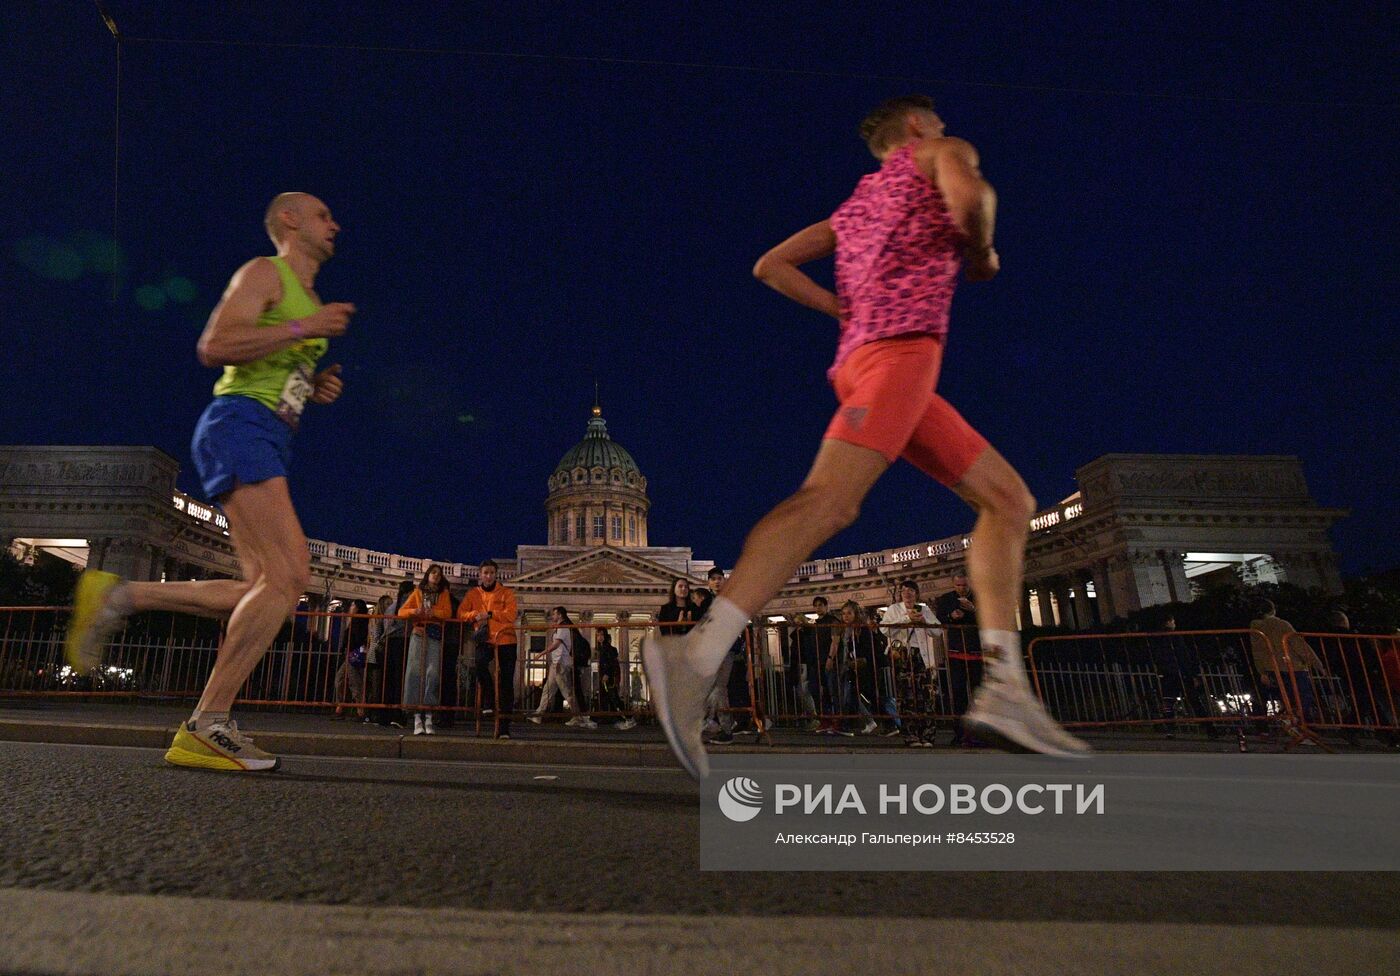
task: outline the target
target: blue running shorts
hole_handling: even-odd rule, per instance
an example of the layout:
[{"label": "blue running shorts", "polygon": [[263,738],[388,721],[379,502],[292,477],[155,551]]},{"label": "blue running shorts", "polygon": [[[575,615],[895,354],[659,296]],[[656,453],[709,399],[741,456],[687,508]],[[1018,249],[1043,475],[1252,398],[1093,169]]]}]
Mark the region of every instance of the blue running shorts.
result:
[{"label": "blue running shorts", "polygon": [[202,414],[195,428],[191,446],[193,460],[200,478],[206,501],[217,501],[237,485],[258,483],[275,477],[289,475],[293,430],[271,410],[252,398],[236,395],[216,397]]}]

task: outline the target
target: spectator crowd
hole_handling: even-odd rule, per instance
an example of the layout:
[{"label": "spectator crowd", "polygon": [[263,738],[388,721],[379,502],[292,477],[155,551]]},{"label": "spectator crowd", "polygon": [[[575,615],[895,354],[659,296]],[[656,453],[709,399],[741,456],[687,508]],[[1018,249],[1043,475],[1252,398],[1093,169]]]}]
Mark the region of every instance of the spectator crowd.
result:
[{"label": "spectator crowd", "polygon": [[[509,739],[517,709],[536,725],[559,720],[569,729],[630,731],[646,713],[645,686],[634,644],[651,626],[663,633],[684,633],[697,624],[726,583],[723,570],[711,569],[704,587],[678,576],[648,623],[633,623],[625,612],[608,626],[594,626],[589,610],[556,605],[547,614],[548,629],[523,645],[516,597],[487,560],[476,584],[457,602],[437,564],[371,608],[356,600],[338,634],[338,662],[334,683],[338,716],[411,728],[414,735],[432,735],[467,713],[490,720],[493,735]],[[960,574],[947,591],[926,600],[916,580],[901,580],[888,606],[866,607],[849,600],[833,609],[825,597],[814,597],[809,611],[753,622],[731,648],[708,695],[705,740],[716,747],[763,734],[779,720],[820,737],[878,736],[927,749],[943,731],[952,746],[975,746],[958,721],[982,677],[976,596]],[[1179,630],[1175,607],[1125,624],[1114,642],[1098,635],[1098,649],[1063,632],[1052,634],[1035,663],[1046,703],[1069,721],[1149,722],[1170,737],[1194,727],[1210,739],[1277,717],[1309,723],[1394,726],[1400,710],[1400,648],[1300,639],[1269,598],[1257,598],[1235,637]],[[1331,612],[1328,630],[1340,637],[1353,632],[1344,611]],[[1118,693],[1088,687],[1106,680],[1121,686]],[[1341,732],[1354,742],[1355,727]]]}]

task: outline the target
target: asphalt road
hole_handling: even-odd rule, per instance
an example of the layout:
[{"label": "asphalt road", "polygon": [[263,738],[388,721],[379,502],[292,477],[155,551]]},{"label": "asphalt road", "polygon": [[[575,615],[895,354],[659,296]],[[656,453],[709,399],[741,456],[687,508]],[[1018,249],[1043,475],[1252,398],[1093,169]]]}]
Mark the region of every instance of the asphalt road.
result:
[{"label": "asphalt road", "polygon": [[[704,917],[703,926],[791,915],[793,926],[829,917],[828,940],[854,922],[944,925],[966,933],[971,922],[1117,927],[1125,946],[1191,925],[1205,927],[1241,944],[1288,927],[1313,939],[1334,929],[1340,939],[1324,955],[1337,963],[1340,945],[1363,945],[1371,964],[1396,951],[1400,919],[1400,875],[1291,873],[757,874],[700,873],[696,791],[680,772],[673,770],[288,757],[278,774],[238,777],[168,768],[155,750],[0,742],[0,888],[217,899],[223,904],[282,902],[285,916],[320,905],[529,913],[542,920],[558,912],[584,926],[601,919]],[[851,943],[852,961],[870,946],[860,938]],[[845,971],[847,966],[827,955],[828,971]],[[1165,940],[1185,952],[1180,935]],[[1351,964],[1350,972],[1384,971]],[[1080,971],[1066,964],[1047,971]]]}]

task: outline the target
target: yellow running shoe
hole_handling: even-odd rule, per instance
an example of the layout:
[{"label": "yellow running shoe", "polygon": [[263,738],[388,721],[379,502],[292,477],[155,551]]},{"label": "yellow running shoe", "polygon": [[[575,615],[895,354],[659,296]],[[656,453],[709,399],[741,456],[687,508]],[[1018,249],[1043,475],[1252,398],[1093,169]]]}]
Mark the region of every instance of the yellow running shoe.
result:
[{"label": "yellow running shoe", "polygon": [[181,726],[165,756],[165,761],[174,765],[195,768],[228,771],[273,771],[280,765],[280,758],[257,748],[249,737],[239,730],[235,721],[215,723],[200,731],[191,719]]},{"label": "yellow running shoe", "polygon": [[85,570],[80,577],[76,587],[73,610],[69,620],[65,641],[65,659],[68,665],[76,671],[85,674],[100,664],[107,640],[122,625],[125,615],[113,609],[110,599],[112,591],[121,582],[117,574],[96,570]]}]

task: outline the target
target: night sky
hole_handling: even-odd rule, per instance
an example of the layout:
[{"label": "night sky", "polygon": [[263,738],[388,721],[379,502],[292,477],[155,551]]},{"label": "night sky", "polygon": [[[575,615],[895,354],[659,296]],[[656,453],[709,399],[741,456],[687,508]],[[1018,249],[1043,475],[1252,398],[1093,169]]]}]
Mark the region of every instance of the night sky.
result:
[{"label": "night sky", "polygon": [[[1196,3],[826,4],[426,4],[410,17],[383,3],[107,2],[123,34],[116,250],[113,245],[116,44],[91,2],[33,0],[0,7],[0,315],[7,353],[0,375],[0,443],[155,444],[182,463],[181,487],[197,495],[188,438],[217,374],[195,362],[194,342],[229,276],[247,258],[271,252],[260,218],[274,192],[305,189],[327,200],[344,231],[317,283],[324,299],[354,301],[361,311],[326,361],[345,364],[346,393],[333,408],[312,407],[297,441],[292,487],[308,536],[466,563],[545,541],[545,482],[559,457],[583,435],[596,379],[609,429],[650,479],[650,541],[732,564],[748,526],[801,481],[835,403],[823,375],[834,351],[835,325],[756,283],[749,268],[768,246],[828,214],[874,164],[854,130],[873,103],[911,90],[932,93],[951,133],[974,142],[1000,198],[1001,277],[958,291],[941,390],[1019,467],[1043,507],[1075,491],[1074,469],[1107,452],[1299,454],[1317,501],[1353,510],[1333,534],[1346,571],[1396,564],[1397,152],[1400,147],[1400,27],[1382,3]],[[867,551],[951,535],[970,527],[970,513],[950,494],[901,465],[874,491],[861,521],[819,554]],[[436,49],[444,53],[313,49],[292,43]]]}]

